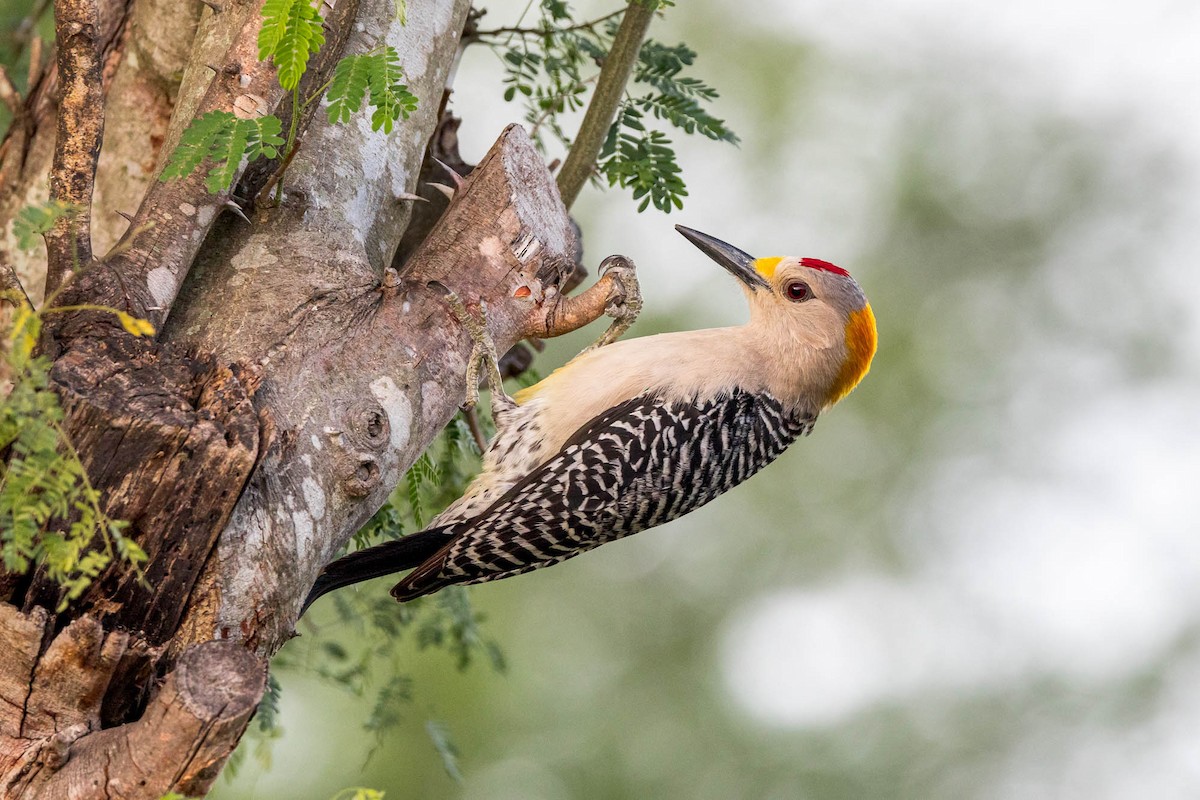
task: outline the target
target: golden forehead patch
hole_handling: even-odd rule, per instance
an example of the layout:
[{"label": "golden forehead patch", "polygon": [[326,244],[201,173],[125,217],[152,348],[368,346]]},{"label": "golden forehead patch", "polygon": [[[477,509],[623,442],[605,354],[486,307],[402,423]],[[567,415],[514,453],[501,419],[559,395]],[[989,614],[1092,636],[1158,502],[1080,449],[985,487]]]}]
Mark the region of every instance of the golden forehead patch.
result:
[{"label": "golden forehead patch", "polygon": [[774,274],[780,262],[783,260],[782,257],[765,257],[754,260],[753,265],[755,269],[764,279],[769,281],[773,279]]}]

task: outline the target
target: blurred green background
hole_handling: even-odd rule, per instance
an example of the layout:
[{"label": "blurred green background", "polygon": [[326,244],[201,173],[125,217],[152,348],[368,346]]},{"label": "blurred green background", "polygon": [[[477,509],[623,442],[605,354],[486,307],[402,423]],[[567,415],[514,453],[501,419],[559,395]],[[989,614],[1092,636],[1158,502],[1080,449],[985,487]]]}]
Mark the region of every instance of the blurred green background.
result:
[{"label": "blurred green background", "polygon": [[[740,323],[744,304],[733,282],[670,229],[680,221],[756,253],[823,257],[848,268],[868,292],[880,325],[880,349],[868,379],[776,464],[735,491],[684,519],[548,570],[468,591],[509,661],[503,675],[481,664],[461,673],[446,653],[405,651],[401,663],[414,682],[400,724],[379,737],[365,729],[378,686],[357,699],[298,668],[280,670],[282,738],[248,741],[236,777],[219,781],[212,798],[325,798],[351,784],[385,789],[388,797],[538,800],[656,798],[1192,798],[1200,796],[1200,383],[1196,269],[1200,212],[1200,5],[1170,1],[976,4],[937,0],[770,0],[753,5],[687,0],[655,22],[650,35],[699,50],[697,72],[723,92],[716,110],[742,138],[741,148],[675,136],[690,194],[682,213],[639,215],[621,192],[587,189],[574,211],[585,233],[588,265],[618,251],[638,262],[647,308],[634,333]],[[494,56],[475,47],[460,68],[454,101],[466,160],[476,160],[519,108],[504,104]],[[287,656],[301,664],[335,634],[355,646],[324,600]],[[427,719],[441,723],[460,753],[461,783],[448,777],[425,729]],[[545,373],[591,340],[592,329],[552,342],[537,366]],[[488,27],[514,22],[523,3],[488,2]],[[608,12],[615,3],[576,3],[581,16]],[[386,580],[357,591],[385,593]]]},{"label": "blurred green background", "polygon": [[[689,0],[656,21],[650,35],[699,50],[698,72],[723,92],[717,110],[743,138],[741,147],[676,137],[691,195],[680,214],[636,213],[626,195],[587,189],[576,207],[591,265],[617,251],[639,263],[647,304],[635,333],[740,323],[744,304],[733,282],[670,229],[681,221],[759,254],[809,254],[846,266],[862,282],[879,318],[881,348],[867,381],[770,469],[694,515],[551,569],[469,591],[510,662],[506,675],[479,666],[461,675],[444,654],[411,654],[414,701],[365,765],[376,738],[360,728],[372,705],[298,674],[283,673],[282,737],[265,771],[251,758],[214,798],[325,797],[344,785],[373,785],[392,797],[536,800],[658,798],[1193,798],[1200,795],[1200,454],[1200,335],[1196,314],[1200,8],[1167,0],[1127,3],[778,0],[750,5]],[[518,109],[502,102],[494,57],[477,47],[461,66],[454,103],[468,160],[475,160]],[[422,726],[430,717],[444,723],[461,752],[462,785],[447,778]],[[538,368],[560,364],[594,336],[592,329],[552,343]],[[521,4],[490,2],[487,24],[511,23]]]}]

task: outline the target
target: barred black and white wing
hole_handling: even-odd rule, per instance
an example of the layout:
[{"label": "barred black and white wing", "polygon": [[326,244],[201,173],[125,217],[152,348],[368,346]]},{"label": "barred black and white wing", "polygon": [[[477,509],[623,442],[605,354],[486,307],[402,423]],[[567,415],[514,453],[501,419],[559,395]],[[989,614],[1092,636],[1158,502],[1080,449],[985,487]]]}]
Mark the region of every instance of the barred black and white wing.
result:
[{"label": "barred black and white wing", "polygon": [[704,402],[667,402],[646,394],[615,407],[589,422],[552,458],[529,473],[481,514],[443,529],[449,543],[392,589],[392,595],[402,601],[430,593],[448,585],[477,583],[509,577],[563,561],[602,544],[673,520],[716,498],[777,458],[797,437],[810,432],[816,416],[798,417],[785,413],[780,403],[769,395],[736,390],[729,395]]}]

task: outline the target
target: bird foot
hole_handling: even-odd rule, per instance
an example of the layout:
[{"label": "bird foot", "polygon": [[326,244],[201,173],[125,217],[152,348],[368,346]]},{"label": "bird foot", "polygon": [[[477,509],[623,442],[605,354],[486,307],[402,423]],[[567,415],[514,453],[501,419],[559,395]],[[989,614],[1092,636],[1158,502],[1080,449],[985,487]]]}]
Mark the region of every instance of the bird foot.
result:
[{"label": "bird foot", "polygon": [[499,360],[494,342],[487,328],[486,304],[481,301],[477,315],[470,312],[458,294],[438,281],[431,281],[429,285],[442,291],[453,315],[469,335],[473,343],[472,352],[468,360],[466,375],[466,394],[464,405],[468,410],[477,405],[479,398],[479,379],[481,370],[486,370],[487,383],[492,396],[493,416],[516,403],[505,392],[499,370]]},{"label": "bird foot", "polygon": [[584,352],[610,344],[618,339],[633,325],[641,311],[643,303],[634,262],[625,256],[615,255],[608,257],[601,262],[599,269],[599,278],[612,275],[612,287],[603,313],[613,320],[608,329],[591,345]]}]

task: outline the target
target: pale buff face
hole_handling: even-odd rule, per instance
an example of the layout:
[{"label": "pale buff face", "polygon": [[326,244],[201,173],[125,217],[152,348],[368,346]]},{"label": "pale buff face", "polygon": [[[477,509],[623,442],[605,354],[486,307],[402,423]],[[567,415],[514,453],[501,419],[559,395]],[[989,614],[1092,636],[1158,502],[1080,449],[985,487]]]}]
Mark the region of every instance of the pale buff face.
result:
[{"label": "pale buff face", "polygon": [[[844,339],[844,331],[852,313],[866,307],[866,299],[857,283],[850,277],[802,265],[799,257],[757,259],[753,262],[756,272],[766,280],[770,287],[742,286],[752,311],[750,325],[765,332],[774,332],[783,347],[786,343],[823,349],[833,347]],[[798,291],[796,287],[808,287]]]}]

